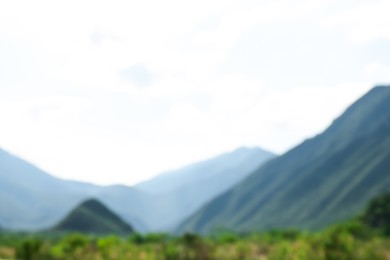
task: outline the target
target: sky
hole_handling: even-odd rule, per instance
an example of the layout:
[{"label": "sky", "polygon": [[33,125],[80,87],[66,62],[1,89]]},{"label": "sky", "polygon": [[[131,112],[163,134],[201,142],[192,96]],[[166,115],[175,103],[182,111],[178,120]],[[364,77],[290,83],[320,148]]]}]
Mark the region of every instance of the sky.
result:
[{"label": "sky", "polygon": [[351,1],[319,0],[209,0],[185,1],[181,0],[107,1],[18,1],[0,1],[0,147],[23,158],[55,176],[106,185],[118,183],[132,185],[155,175],[244,146],[257,146],[279,154],[322,131],[354,101],[377,84],[390,84],[390,0]]}]

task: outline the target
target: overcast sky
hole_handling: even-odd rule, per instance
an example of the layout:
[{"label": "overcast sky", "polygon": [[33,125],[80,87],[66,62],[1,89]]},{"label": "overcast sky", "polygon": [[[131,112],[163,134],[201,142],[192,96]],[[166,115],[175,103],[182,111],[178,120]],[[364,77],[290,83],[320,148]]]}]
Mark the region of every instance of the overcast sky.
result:
[{"label": "overcast sky", "polygon": [[258,146],[280,154],[321,131],[352,102],[376,84],[388,84],[390,72],[390,1],[283,0],[191,1],[176,0],[110,1],[5,1],[0,1],[0,147],[22,157],[54,175],[64,178],[83,180],[101,184],[123,183],[132,184],[167,170],[172,169],[243,146]]}]

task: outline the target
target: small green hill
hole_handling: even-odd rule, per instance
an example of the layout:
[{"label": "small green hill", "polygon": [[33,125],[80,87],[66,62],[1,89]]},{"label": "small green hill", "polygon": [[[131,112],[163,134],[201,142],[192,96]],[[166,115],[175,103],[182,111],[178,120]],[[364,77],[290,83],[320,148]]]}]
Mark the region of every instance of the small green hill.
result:
[{"label": "small green hill", "polygon": [[96,234],[123,234],[123,235],[131,233],[134,231],[132,227],[111,211],[105,206],[100,202],[94,199],[90,199],[85,201],[79,205],[73,210],[58,224],[52,229],[55,231],[76,232]]}]

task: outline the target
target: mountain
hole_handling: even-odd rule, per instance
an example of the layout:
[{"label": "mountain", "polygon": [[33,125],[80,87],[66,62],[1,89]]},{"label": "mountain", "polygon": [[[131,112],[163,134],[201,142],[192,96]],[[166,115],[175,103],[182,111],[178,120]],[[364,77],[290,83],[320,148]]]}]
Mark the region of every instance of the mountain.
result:
[{"label": "mountain", "polygon": [[[154,231],[169,231],[194,212],[202,205],[236,183],[243,178],[256,167],[272,155],[259,149],[242,148],[234,152],[216,157],[164,175],[134,188],[123,185],[101,186],[81,182],[59,179],[20,158],[0,149],[0,225],[11,230],[33,230],[45,229],[56,224],[72,209],[81,202],[89,198],[94,197],[106,205],[139,232]],[[169,190],[163,190],[171,182],[177,184]],[[202,194],[197,196],[199,189],[202,189]],[[157,183],[157,187],[151,187]]]},{"label": "mountain", "polygon": [[97,200],[93,199],[88,200],[83,202],[70,212],[60,223],[55,226],[52,230],[56,231],[75,232],[87,233],[96,234],[123,234],[123,235],[132,233],[133,229],[130,225],[126,223],[119,217],[107,208],[107,207]]},{"label": "mountain", "polygon": [[[126,187],[126,192],[122,192],[123,188],[118,188],[114,186],[103,187],[87,183],[65,180],[54,177],[44,171],[29,163],[0,149],[0,225],[12,230],[35,230],[47,228],[52,226],[65,216],[64,215],[82,201],[91,197],[95,197],[101,200],[115,210],[122,209],[117,213],[128,222],[133,224],[137,230],[144,230],[146,225],[142,221],[143,208],[136,205],[138,204],[145,203],[146,200],[153,200],[148,195],[130,187]],[[119,192],[123,195],[119,198],[115,195]]]},{"label": "mountain", "polygon": [[67,182],[53,177],[34,166],[0,149],[0,224],[10,229],[30,229],[39,228],[47,225],[54,224],[55,220],[63,216],[67,210],[68,210],[84,197],[83,193],[89,193],[95,188],[91,185],[79,183],[80,188],[75,188]]},{"label": "mountain", "polygon": [[[242,147],[231,152],[220,155],[210,159],[195,163],[177,170],[172,171],[161,174],[149,180],[136,185],[137,188],[144,191],[155,194],[164,194],[185,187],[189,187],[198,182],[203,181],[209,182],[208,181],[218,180],[222,177],[229,179],[227,183],[220,184],[229,186],[229,183],[234,182],[246,175],[246,169],[242,169],[248,162],[252,168],[254,165],[255,167],[275,156],[274,154],[257,147],[253,148]],[[240,168],[243,170],[237,173],[230,170],[235,169]]]},{"label": "mountain", "polygon": [[155,220],[150,222],[159,224],[153,227],[155,230],[164,231],[169,231],[171,229],[212,199],[238,183],[266,161],[276,156],[270,152],[257,148],[249,148],[243,147],[228,153],[184,167],[180,169],[162,174],[147,181],[136,185],[136,189],[158,196],[160,205],[153,206],[161,216],[167,216],[162,218],[163,222]]},{"label": "mountain", "polygon": [[390,190],[390,87],[383,86],[374,88],[353,104],[322,133],[306,141],[284,154],[266,163],[237,185],[216,198],[187,219],[178,228],[179,232],[194,232],[207,233],[214,230],[223,229],[231,229],[241,231],[248,231],[290,227],[315,229],[323,227],[328,224],[348,218],[360,212],[367,202],[373,197],[379,193]]}]

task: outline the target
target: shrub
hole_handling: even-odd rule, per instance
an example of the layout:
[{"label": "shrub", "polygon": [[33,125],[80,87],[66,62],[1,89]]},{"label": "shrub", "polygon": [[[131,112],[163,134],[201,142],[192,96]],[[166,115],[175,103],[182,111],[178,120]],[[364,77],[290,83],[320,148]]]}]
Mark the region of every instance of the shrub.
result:
[{"label": "shrub", "polygon": [[130,242],[130,243],[139,245],[146,242],[146,239],[142,234],[138,233],[134,233],[128,238],[128,242]]},{"label": "shrub", "polygon": [[366,210],[361,218],[364,223],[373,228],[378,230],[388,237],[390,234],[390,193],[386,193],[381,195],[380,195],[371,200]]},{"label": "shrub", "polygon": [[15,255],[17,259],[32,260],[38,259],[42,259],[42,252],[43,242],[39,239],[33,238],[29,238],[29,239],[22,241],[16,248],[16,250]]}]

